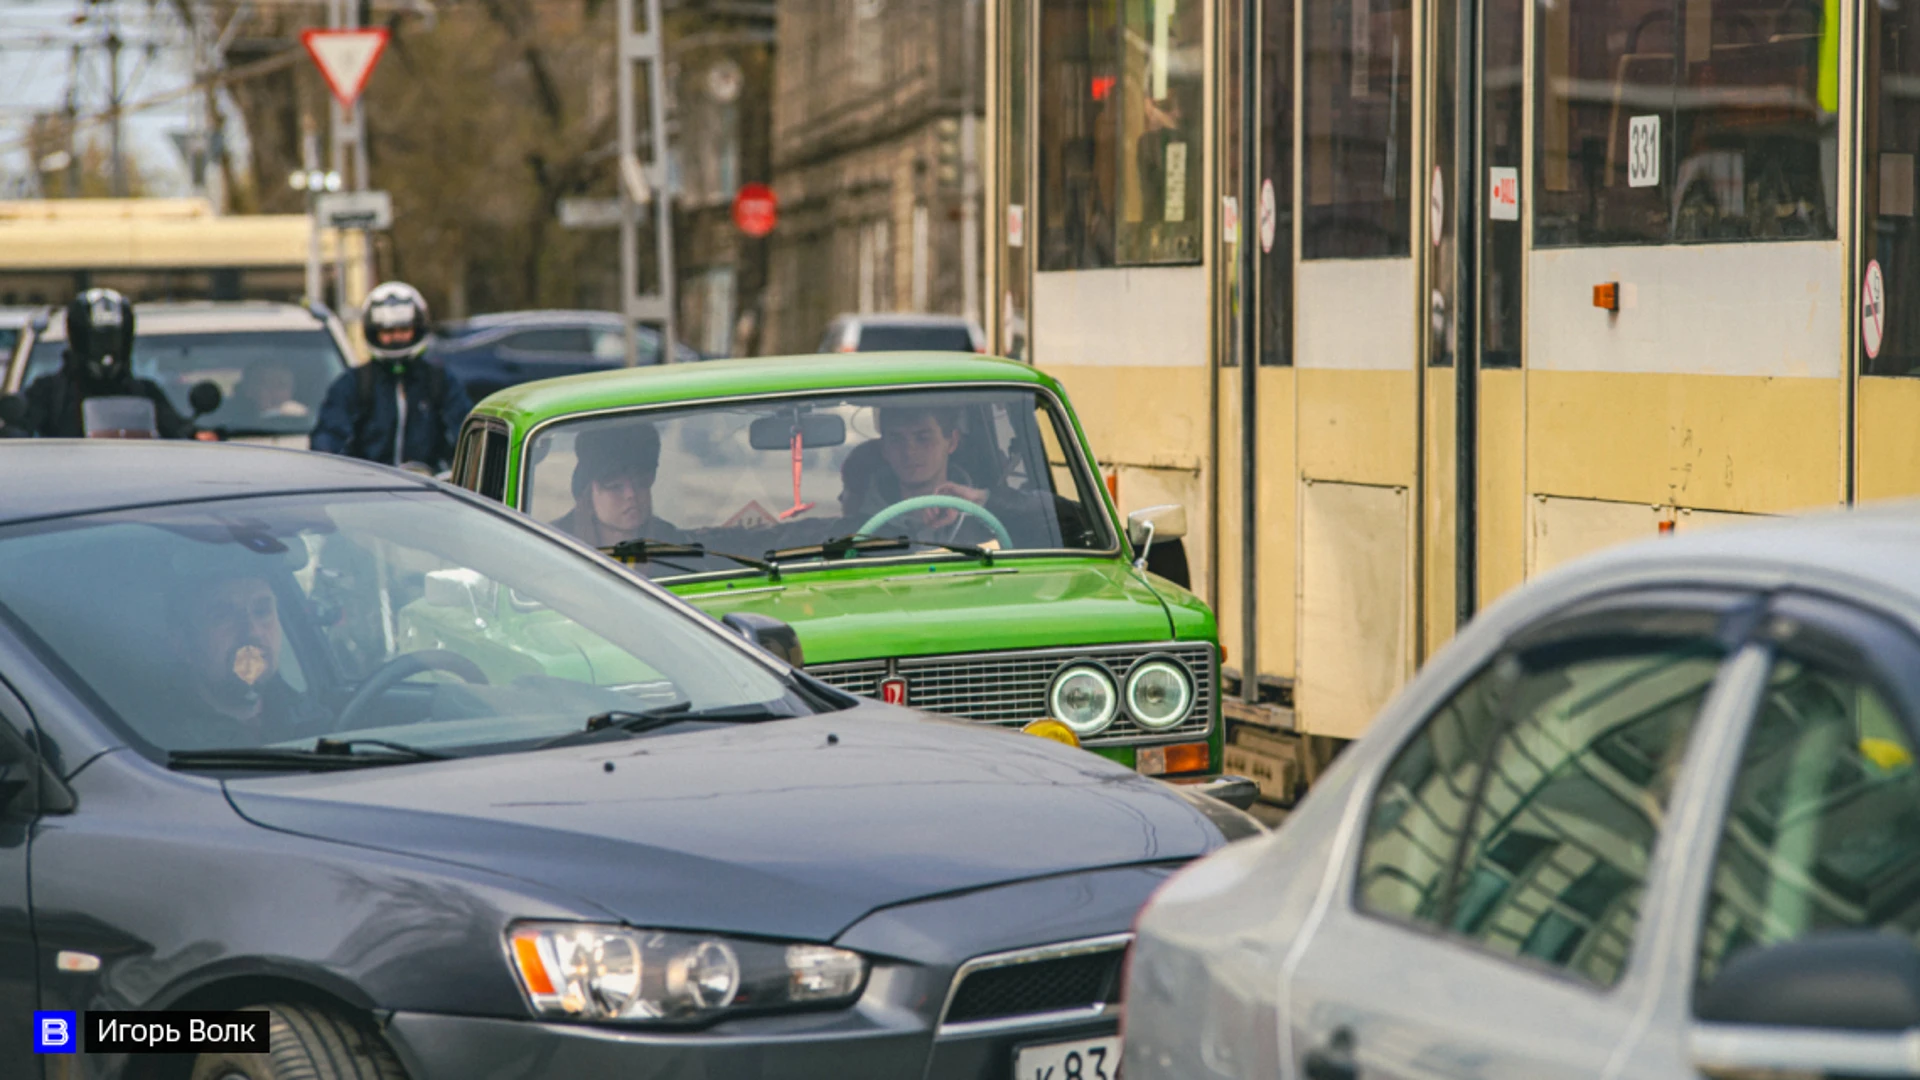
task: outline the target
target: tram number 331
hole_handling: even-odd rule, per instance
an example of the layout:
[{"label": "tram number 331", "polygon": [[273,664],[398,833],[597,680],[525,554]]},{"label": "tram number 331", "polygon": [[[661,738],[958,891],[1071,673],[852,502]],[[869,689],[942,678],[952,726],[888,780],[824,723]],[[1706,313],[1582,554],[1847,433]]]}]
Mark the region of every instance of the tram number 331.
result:
[{"label": "tram number 331", "polygon": [[1632,117],[1630,121],[1628,147],[1628,184],[1633,188],[1658,186],[1660,176],[1660,117],[1656,115]]}]

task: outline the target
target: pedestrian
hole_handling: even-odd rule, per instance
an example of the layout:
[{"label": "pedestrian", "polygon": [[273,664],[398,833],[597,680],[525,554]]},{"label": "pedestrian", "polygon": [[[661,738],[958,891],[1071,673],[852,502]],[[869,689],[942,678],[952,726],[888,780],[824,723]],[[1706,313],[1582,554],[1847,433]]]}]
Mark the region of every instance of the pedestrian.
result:
[{"label": "pedestrian", "polygon": [[326,394],[310,443],[312,449],[435,474],[450,465],[459,428],[471,406],[461,382],[424,358],[431,334],[427,305],[417,290],[403,282],[379,284],[367,297],[363,326],[370,362],[337,378]]},{"label": "pedestrian", "polygon": [[179,414],[157,383],[133,376],[131,355],[134,341],[134,311],[124,296],[111,288],[94,288],[77,295],[67,307],[65,324],[67,341],[60,370],[35,379],[24,391],[25,408],[19,424],[8,424],[9,431],[23,437],[81,438],[87,435],[84,402],[91,398],[118,397],[144,398],[152,402],[156,429],[161,438],[190,439],[196,433],[191,422]]}]

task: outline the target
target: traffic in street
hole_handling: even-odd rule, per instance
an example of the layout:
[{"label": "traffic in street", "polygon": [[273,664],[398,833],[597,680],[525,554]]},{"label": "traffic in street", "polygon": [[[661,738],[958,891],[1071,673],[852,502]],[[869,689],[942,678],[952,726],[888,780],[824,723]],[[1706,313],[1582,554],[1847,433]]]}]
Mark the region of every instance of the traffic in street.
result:
[{"label": "traffic in street", "polygon": [[1920,437],[1920,248],[1914,245],[1920,4],[1738,0],[281,0],[17,0],[0,18],[0,508],[0,1080],[555,1080],[572,1077],[986,1080],[1587,1080],[1920,1077]]}]

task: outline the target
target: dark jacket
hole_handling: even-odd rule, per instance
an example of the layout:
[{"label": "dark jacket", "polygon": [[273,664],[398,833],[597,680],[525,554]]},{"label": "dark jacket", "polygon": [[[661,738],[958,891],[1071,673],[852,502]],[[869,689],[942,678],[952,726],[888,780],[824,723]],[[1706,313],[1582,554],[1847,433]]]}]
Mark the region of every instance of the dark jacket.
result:
[{"label": "dark jacket", "polygon": [[85,436],[82,402],[89,397],[122,396],[146,397],[154,403],[158,432],[162,438],[184,439],[193,437],[194,426],[177,412],[161,388],[149,380],[133,378],[130,373],[108,383],[96,383],[86,377],[80,365],[69,357],[61,371],[38,378],[26,388],[27,416],[21,427],[21,435],[54,438],[80,438]]},{"label": "dark jacket", "polygon": [[471,406],[463,385],[440,369],[422,361],[408,365],[405,386],[408,409],[404,453],[396,463],[394,443],[398,416],[394,374],[383,364],[373,363],[340,375],[328,390],[310,441],[311,449],[387,464],[422,463],[437,471],[450,465],[460,427]]}]

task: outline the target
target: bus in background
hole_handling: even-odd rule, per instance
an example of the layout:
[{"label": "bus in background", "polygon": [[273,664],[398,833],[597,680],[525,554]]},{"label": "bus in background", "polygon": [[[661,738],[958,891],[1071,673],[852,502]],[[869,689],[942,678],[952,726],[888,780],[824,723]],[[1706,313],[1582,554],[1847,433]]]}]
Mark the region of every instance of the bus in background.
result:
[{"label": "bus in background", "polygon": [[[0,307],[23,305],[64,305],[74,294],[96,286],[116,289],[132,300],[258,300],[288,302],[323,301],[342,311],[352,310],[372,284],[366,280],[364,233],[346,232],[344,253],[340,251],[341,235],[331,229],[320,230],[322,297],[304,296],[310,232],[306,215],[219,215],[204,198],[0,200]],[[344,283],[337,270],[342,253],[346,256]]]}]

